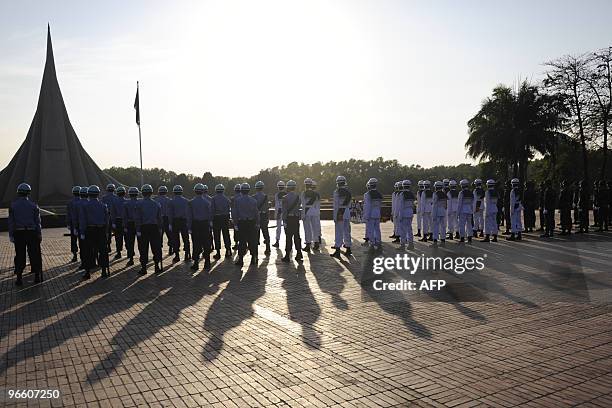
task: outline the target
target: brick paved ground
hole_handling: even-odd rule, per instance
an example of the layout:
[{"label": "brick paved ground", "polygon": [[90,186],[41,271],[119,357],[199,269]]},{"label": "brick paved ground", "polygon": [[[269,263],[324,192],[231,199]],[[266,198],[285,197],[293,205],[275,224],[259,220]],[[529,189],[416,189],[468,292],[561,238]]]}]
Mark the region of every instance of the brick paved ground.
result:
[{"label": "brick paved ground", "polygon": [[[126,269],[124,260],[113,264],[110,279],[81,282],[67,253],[68,243],[61,230],[46,230],[43,245],[46,283],[34,286],[30,274],[23,289],[13,287],[12,250],[5,234],[0,237],[0,388],[58,388],[61,399],[30,401],[30,405],[64,406],[317,406],[535,406],[554,407],[578,405],[612,407],[612,239],[606,235],[543,241],[529,237],[521,243],[476,244],[462,249],[455,242],[436,250],[418,243],[416,254],[451,256],[486,256],[486,269],[458,276],[439,271],[419,276],[446,279],[452,289],[436,293],[380,293],[371,289],[371,257],[359,246],[353,259],[338,261],[327,256],[329,248],[306,258],[303,265],[279,263],[280,252],[261,258],[259,267],[240,271],[229,262],[216,263],[210,275],[192,273],[184,263],[170,266],[168,257],[164,274],[139,277],[136,267]],[[362,225],[353,225],[354,238],[363,236]],[[324,238],[332,239],[331,225],[324,224]],[[393,245],[386,244],[385,255],[396,254]],[[389,235],[390,223],[385,223],[383,235]]]}]

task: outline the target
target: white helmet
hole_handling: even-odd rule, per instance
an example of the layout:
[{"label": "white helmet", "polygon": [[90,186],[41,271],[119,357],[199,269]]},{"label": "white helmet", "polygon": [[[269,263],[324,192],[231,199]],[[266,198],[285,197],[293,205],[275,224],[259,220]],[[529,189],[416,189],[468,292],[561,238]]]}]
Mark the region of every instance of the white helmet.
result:
[{"label": "white helmet", "polygon": [[518,178],[514,178],[511,180],[511,184],[514,186],[515,185],[519,185],[520,182]]},{"label": "white helmet", "polygon": [[226,187],[222,184],[217,184],[215,187],[215,191],[220,193],[224,192],[225,188]]},{"label": "white helmet", "polygon": [[313,184],[313,180],[309,177],[304,180],[304,184],[307,186],[309,186]]},{"label": "white helmet", "polygon": [[496,185],[496,184],[495,180],[491,179],[488,179],[486,182],[486,183],[488,187],[492,187]]},{"label": "white helmet", "polygon": [[401,183],[402,182],[397,181],[399,182],[395,182],[394,184],[394,188],[397,189],[400,187]]},{"label": "white helmet", "polygon": [[255,189],[256,189],[260,190],[264,188],[264,184],[263,181],[256,181],[255,185]]},{"label": "white helmet", "polygon": [[444,185],[442,181],[437,181],[434,183],[434,187],[436,190],[441,189],[445,186]]},{"label": "white helmet", "polygon": [[378,180],[375,178],[371,178],[367,181],[366,186],[368,188],[376,187]]},{"label": "white helmet", "polygon": [[431,186],[431,182],[429,180],[425,180],[424,179],[423,184],[425,188],[429,188]]},{"label": "white helmet", "polygon": [[346,185],[346,178],[347,177],[339,175],[341,176],[337,176],[336,180],[336,184],[340,186]]},{"label": "white helmet", "polygon": [[455,181],[454,179],[449,181],[449,185],[452,189],[452,187],[456,187],[457,185],[456,179]]},{"label": "white helmet", "polygon": [[297,187],[297,183],[293,180],[289,180],[286,185],[287,189],[289,190],[293,190]]},{"label": "white helmet", "polygon": [[469,185],[469,181],[466,179],[462,179],[460,182],[460,186],[463,188],[464,187],[468,187]]},{"label": "white helmet", "polygon": [[480,178],[476,178],[478,179],[475,179],[473,183],[474,183],[474,185],[478,186],[482,185],[482,180]]},{"label": "white helmet", "polygon": [[285,188],[285,184],[282,180],[277,182],[277,188],[280,190],[284,190]]},{"label": "white helmet", "polygon": [[409,190],[411,187],[411,181],[407,179],[401,182],[401,187],[405,190]]},{"label": "white helmet", "polygon": [[312,183],[312,188],[316,188],[317,184],[315,180],[313,178]]},{"label": "white helmet", "polygon": [[445,186],[449,186],[450,180],[448,178],[444,178],[442,181],[444,186],[447,187]]}]

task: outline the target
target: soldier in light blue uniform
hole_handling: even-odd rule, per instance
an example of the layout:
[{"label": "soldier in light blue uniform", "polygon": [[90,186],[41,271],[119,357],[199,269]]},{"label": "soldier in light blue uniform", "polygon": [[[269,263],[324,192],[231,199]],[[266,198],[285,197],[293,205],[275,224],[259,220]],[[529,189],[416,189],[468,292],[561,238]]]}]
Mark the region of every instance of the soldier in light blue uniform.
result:
[{"label": "soldier in light blue uniform", "polygon": [[81,200],[75,203],[76,223],[78,239],[79,251],[80,264],[78,270],[82,270],[85,266],[86,251],[86,247],[85,240],[81,239],[80,230],[78,223],[79,222],[80,212],[81,206],[88,202],[88,187],[81,187],[79,196]]},{"label": "soldier in light blue uniform", "polygon": [[225,257],[230,259],[232,255],[231,244],[231,240],[229,232],[230,208],[230,201],[224,193],[225,188],[222,184],[218,184],[215,188],[215,194],[211,200],[211,212],[213,216],[213,227],[214,245],[216,250],[215,259],[220,259],[221,239],[221,235],[223,235],[224,246],[226,250]]},{"label": "soldier in light blue uniform", "polygon": [[[209,239],[208,237],[209,253],[211,253],[214,249],[214,241],[212,227],[210,227],[209,230]],[[209,193],[209,189],[207,185],[203,183],[204,190],[203,195],[202,195],[204,199],[208,201],[209,204],[212,205],[212,197]]]},{"label": "soldier in light blue uniform", "polygon": [[446,236],[446,220],[448,205],[448,199],[447,194],[444,190],[444,185],[442,181],[436,181],[434,184],[434,190],[432,201],[432,207],[431,216],[433,224],[433,245],[434,247],[438,245],[438,240],[441,240],[441,245],[445,246]]},{"label": "soldier in light blue uniform", "polygon": [[[114,203],[116,198],[115,193],[116,186],[110,182],[106,188],[107,193],[99,200],[107,206],[109,213],[112,211],[112,207]],[[112,227],[112,219],[109,218],[109,224],[107,230],[107,250],[110,254],[111,248],[111,240],[114,230]]]},{"label": "soldier in light blue uniform", "polygon": [[366,184],[367,191],[364,195],[364,203],[363,218],[366,224],[367,237],[370,248],[376,251],[382,250],[381,241],[380,221],[381,215],[381,209],[383,196],[377,189],[378,180],[375,178],[370,178]]},{"label": "soldier in light blue uniform", "polygon": [[129,187],[128,191],[129,199],[123,206],[123,216],[124,224],[125,242],[128,260],[126,266],[130,266],[134,265],[135,247],[135,241],[138,240],[138,246],[140,249],[140,237],[137,237],[136,230],[136,209],[139,203],[138,200],[139,191],[137,187]]},{"label": "soldier in light blue uniform", "polygon": [[397,204],[399,208],[397,211],[399,218],[400,250],[406,249],[406,243],[408,243],[408,249],[414,249],[414,238],[412,226],[412,223],[415,210],[415,203],[416,197],[411,190],[411,180],[403,180],[400,184],[401,191],[399,195]]},{"label": "soldier in light blue uniform", "polygon": [[248,247],[251,257],[251,265],[257,265],[258,259],[257,237],[259,230],[259,212],[257,206],[257,202],[254,198],[249,196],[250,186],[248,183],[242,183],[240,187],[241,195],[234,200],[234,211],[232,215],[237,224],[236,228],[239,233],[239,240],[238,259],[235,264],[240,267],[243,266],[243,259]]},{"label": "soldier in light blue uniform", "polygon": [[35,276],[35,283],[39,283],[43,281],[42,270],[42,261],[40,245],[42,238],[40,213],[38,205],[31,201],[28,196],[31,194],[31,187],[25,183],[21,183],[17,189],[18,198],[12,202],[9,208],[8,225],[9,238],[15,247],[15,273],[17,276],[15,284],[18,286],[22,286],[22,275],[26,265],[26,250],[30,260],[31,269]]},{"label": "soldier in light blue uniform", "polygon": [[124,227],[123,216],[124,212],[123,208],[127,200],[125,199],[126,190],[124,186],[119,186],[116,190],[116,195],[111,208],[110,207],[112,228],[115,236],[116,250],[116,254],[114,258],[116,260],[121,258],[121,251],[123,250],[124,238]]},{"label": "soldier in light blue uniform", "polygon": [[458,228],[460,236],[460,241],[461,243],[465,242],[467,236],[468,243],[472,242],[473,229],[472,218],[475,206],[475,197],[473,192],[469,188],[469,181],[466,179],[461,179],[460,184],[461,190],[458,196],[458,219],[459,223]]},{"label": "soldier in light blue uniform", "polygon": [[174,197],[169,204],[168,209],[170,228],[173,237],[172,241],[174,246],[173,250],[174,254],[173,262],[177,262],[181,259],[179,258],[181,237],[182,238],[184,254],[184,261],[187,262],[191,259],[189,235],[187,225],[187,220],[188,200],[183,195],[183,188],[179,185],[175,185],[173,188]]},{"label": "soldier in light blue uniform", "polygon": [[518,178],[512,178],[511,183],[512,189],[510,193],[510,206],[511,228],[511,233],[510,237],[505,238],[511,241],[518,240],[522,240],[522,233],[523,229],[522,222],[522,212],[523,208],[522,201],[522,197],[523,195],[519,180]]},{"label": "soldier in light blue uniform", "polygon": [[194,186],[195,197],[189,202],[187,216],[188,229],[192,239],[192,246],[193,264],[190,268],[196,272],[199,268],[200,253],[204,261],[204,270],[207,271],[211,268],[210,254],[211,250],[210,241],[210,232],[212,224],[212,216],[210,200],[205,197],[205,186],[199,183]]},{"label": "soldier in light blue uniform", "polygon": [[74,186],[72,189],[73,199],[68,202],[66,210],[66,224],[70,234],[71,242],[71,252],[73,255],[71,262],[73,263],[78,260],[77,255],[79,251],[78,238],[78,203],[80,200],[80,186]]},{"label": "soldier in light blue uniform", "polygon": [[484,230],[485,238],[483,238],[482,242],[491,242],[489,241],[497,242],[498,230],[497,218],[498,208],[498,194],[496,188],[496,183],[492,178],[486,181],[487,190],[485,191],[484,202]]},{"label": "soldier in light blue uniform", "polygon": [[[265,255],[269,255],[271,252],[270,241],[270,237],[268,228],[269,220],[269,210],[270,206],[267,194],[263,192],[264,187],[264,183],[261,181],[257,181],[255,184],[256,193],[255,193],[254,197],[257,202],[257,206],[259,213],[259,218],[260,220],[259,225],[259,229],[264,238],[264,241],[266,248],[264,252]],[[259,244],[259,230],[257,233]]]},{"label": "soldier in light blue uniform", "polygon": [[141,189],[143,197],[138,203],[136,207],[136,227],[137,235],[140,239],[139,246],[141,269],[138,274],[144,275],[147,273],[148,255],[150,245],[155,265],[155,273],[162,273],[162,250],[161,246],[162,230],[162,218],[161,205],[152,199],[153,187],[148,184],[144,184]]},{"label": "soldier in light blue uniform", "polygon": [[173,254],[172,235],[169,229],[168,206],[169,206],[170,198],[167,197],[168,189],[166,186],[163,185],[158,188],[158,195],[153,199],[160,204],[161,208],[163,225],[162,226],[162,247],[163,245],[163,235],[165,234],[167,238],[167,244],[169,248],[168,256]]},{"label": "soldier in light blue uniform", "polygon": [[346,248],[345,256],[351,256],[352,254],[351,245],[352,247],[351,236],[350,215],[349,206],[351,202],[351,194],[346,185],[347,184],[345,176],[337,176],[336,181],[337,188],[334,192],[333,197],[333,217],[335,225],[335,243],[334,247],[335,251],[331,256],[339,258],[341,254],[341,248],[343,244]]},{"label": "soldier in light blue uniform", "polygon": [[305,236],[305,244],[304,251],[311,253],[311,248],[318,251],[319,245],[319,234],[318,230],[319,214],[317,208],[320,204],[320,194],[314,190],[314,180],[307,178],[304,180],[305,190],[302,192],[301,197],[303,212],[302,219]]},{"label": "soldier in light blue uniform", "polygon": [[230,201],[231,212],[231,216],[234,228],[234,245],[231,249],[237,250],[239,246],[240,236],[237,226],[237,219],[235,216],[236,209],[235,206],[236,200],[242,196],[240,192],[241,188],[241,184],[236,184],[234,187],[234,195]]},{"label": "soldier in light blue uniform", "polygon": [[97,263],[102,269],[102,277],[107,277],[109,274],[109,262],[107,242],[106,240],[110,217],[107,205],[99,200],[100,191],[99,186],[91,185],[88,190],[89,199],[80,209],[79,226],[81,238],[86,240],[86,249],[85,272],[82,278],[85,280],[90,278],[90,272],[96,264],[95,259],[97,253],[98,259]]}]

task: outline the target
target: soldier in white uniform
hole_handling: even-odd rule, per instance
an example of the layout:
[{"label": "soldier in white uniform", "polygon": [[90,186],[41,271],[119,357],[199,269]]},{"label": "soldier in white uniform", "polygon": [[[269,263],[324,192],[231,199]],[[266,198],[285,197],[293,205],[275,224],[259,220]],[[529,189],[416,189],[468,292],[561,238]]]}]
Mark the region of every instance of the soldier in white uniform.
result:
[{"label": "soldier in white uniform", "polygon": [[444,191],[444,184],[440,181],[435,181],[434,186],[435,190],[433,194],[432,202],[432,206],[433,236],[433,246],[437,246],[439,239],[444,246],[446,235],[446,221],[448,202],[447,195]]},{"label": "soldier in white uniform", "polygon": [[497,204],[499,198],[496,188],[496,182],[490,178],[486,183],[487,189],[485,192],[484,203],[484,212],[485,216],[484,225],[484,231],[485,237],[481,242],[491,242],[489,241],[497,242],[498,230],[497,218],[498,208]]},{"label": "soldier in white uniform", "polygon": [[411,180],[402,180],[402,190],[398,196],[398,212],[400,219],[399,223],[400,227],[400,249],[405,249],[407,242],[409,250],[414,248],[412,224],[414,212],[415,195],[411,190]]},{"label": "soldier in white uniform", "polygon": [[423,236],[420,241],[426,242],[432,238],[432,215],[433,193],[431,189],[431,183],[428,179],[423,181],[424,188],[423,192],[419,195],[420,209],[422,216],[422,232]]},{"label": "soldier in white uniform", "polygon": [[419,180],[417,186],[418,184],[418,189],[416,194],[417,202],[417,207],[416,211],[417,217],[417,234],[414,235],[421,238],[422,222],[422,203],[421,194],[424,190],[424,182],[423,180]]},{"label": "soldier in white uniform", "polygon": [[302,217],[305,239],[305,244],[304,251],[310,253],[314,241],[314,245],[318,248],[318,230],[316,225],[318,220],[315,213],[317,212],[315,208],[320,202],[320,197],[318,192],[314,191],[313,186],[313,180],[309,178],[304,179],[305,191],[301,193],[301,202],[303,210]]},{"label": "soldier in white uniform", "polygon": [[458,198],[459,192],[457,189],[457,182],[454,180],[449,180],[449,189],[447,193],[448,202],[447,219],[447,223],[448,239],[452,240],[455,238],[459,238],[458,230],[457,226],[458,222]]},{"label": "soldier in white uniform", "polygon": [[276,223],[276,241],[273,245],[274,247],[279,248],[279,242],[282,229],[284,226],[284,222],[282,216],[282,202],[285,195],[287,194],[285,190],[285,184],[282,180],[277,182],[277,186],[278,192],[274,195],[275,204],[274,204]]},{"label": "soldier in white uniform", "polygon": [[473,216],[473,222],[474,236],[478,236],[478,232],[480,232],[482,237],[483,230],[484,224],[484,217],[483,215],[484,205],[483,201],[484,197],[484,191],[482,187],[482,180],[477,178],[474,182],[474,190],[475,206]]},{"label": "soldier in white uniform", "polygon": [[395,239],[391,242],[395,243],[400,241],[399,227],[400,221],[398,214],[398,200],[401,188],[401,182],[394,182],[394,190],[392,194],[391,201],[391,213],[393,224],[393,234],[389,238]]},{"label": "soldier in white uniform", "polygon": [[523,229],[522,224],[522,212],[523,208],[522,201],[522,191],[521,191],[519,179],[513,178],[511,182],[512,189],[510,193],[510,206],[511,228],[511,233],[510,237],[507,237],[507,240],[522,240],[522,233]]},{"label": "soldier in white uniform", "polygon": [[466,235],[468,243],[472,243],[473,228],[472,221],[472,217],[474,210],[475,202],[473,193],[469,188],[469,181],[463,178],[460,182],[461,192],[460,190],[458,197],[458,219],[459,223],[458,227],[460,236],[460,242],[465,242]]},{"label": "soldier in white uniform", "polygon": [[[315,202],[314,206],[311,210],[313,218],[313,222],[314,228],[313,235],[315,240],[313,248],[315,250],[319,250],[321,242],[321,224],[320,213],[321,207],[320,194],[319,196],[319,200]],[[312,190],[315,191],[317,186],[316,180],[312,180]]]},{"label": "soldier in white uniform", "polygon": [[364,205],[363,216],[366,223],[368,234],[367,238],[371,248],[377,251],[381,250],[381,234],[380,227],[381,209],[383,196],[377,189],[378,180],[375,178],[370,178],[367,183],[366,186],[368,190],[364,195]]},{"label": "soldier in white uniform", "polygon": [[335,226],[335,243],[334,247],[335,251],[331,256],[339,258],[341,254],[341,248],[344,244],[346,248],[346,256],[352,255],[351,245],[352,246],[351,238],[350,213],[349,207],[351,202],[351,194],[346,185],[347,184],[345,176],[337,176],[336,181],[337,188],[334,192],[333,197],[333,215]]}]

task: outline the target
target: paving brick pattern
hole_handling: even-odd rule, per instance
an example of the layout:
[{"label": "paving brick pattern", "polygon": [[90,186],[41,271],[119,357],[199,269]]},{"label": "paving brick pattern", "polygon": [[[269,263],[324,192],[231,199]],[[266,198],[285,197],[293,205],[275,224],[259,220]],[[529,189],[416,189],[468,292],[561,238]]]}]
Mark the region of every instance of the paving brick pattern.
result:
[{"label": "paving brick pattern", "polygon": [[[0,237],[0,389],[60,389],[60,399],[4,400],[17,406],[176,406],[249,407],[254,406],[302,407],[396,407],[411,406],[444,407],[576,406],[611,407],[612,397],[612,233],[543,241],[531,236],[519,243],[476,244],[462,247],[453,241],[438,250],[418,242],[415,254],[450,256],[485,256],[485,270],[461,275],[435,270],[419,278],[446,279],[455,292],[422,293],[373,291],[371,283],[371,256],[358,245],[364,226],[354,224],[355,258],[336,260],[327,256],[333,235],[332,224],[324,223],[324,237],[328,241],[321,252],[306,257],[304,264],[281,264],[279,250],[266,259],[261,248],[259,268],[238,268],[227,261],[216,262],[211,274],[193,273],[184,262],[172,265],[166,256],[164,274],[139,276],[136,267],[126,268],[124,260],[112,263],[110,279],[101,280],[97,271],[89,282],[81,282],[68,253],[69,243],[61,229],[45,230],[43,246],[46,282],[34,286],[32,274],[26,277],[26,285],[19,290],[13,286],[12,249],[5,234]],[[394,245],[385,243],[384,255],[395,255]],[[391,223],[384,223],[383,236],[390,234]],[[397,271],[388,278],[411,277]]]}]

